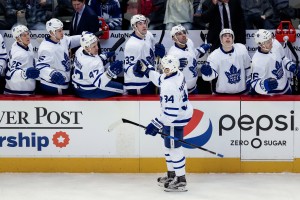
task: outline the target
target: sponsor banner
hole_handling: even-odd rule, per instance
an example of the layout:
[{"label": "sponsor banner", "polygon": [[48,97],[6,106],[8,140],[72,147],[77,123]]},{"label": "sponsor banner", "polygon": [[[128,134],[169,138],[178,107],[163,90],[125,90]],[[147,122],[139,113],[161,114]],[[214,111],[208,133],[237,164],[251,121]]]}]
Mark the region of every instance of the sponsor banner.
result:
[{"label": "sponsor banner", "polygon": [[138,122],[139,111],[137,102],[120,102],[116,103],[111,101],[107,102],[79,101],[62,101],[58,102],[52,101],[21,101],[1,101],[0,122],[0,157],[96,157],[139,157],[139,136],[137,131],[127,132],[120,128],[118,132],[112,133],[107,132],[109,122],[113,122],[118,120],[120,116],[126,117]]},{"label": "sponsor banner", "polygon": [[[164,153],[163,139],[158,135],[154,137],[144,134],[144,129],[134,125],[121,123],[110,132],[106,131],[110,126],[122,118],[128,119],[145,126],[155,117],[159,115],[160,109],[160,101],[147,101],[100,101],[1,101],[0,118],[0,157],[61,157],[65,158],[78,157],[117,158],[148,158],[163,157]],[[208,100],[192,101],[194,111],[192,119],[184,131],[185,141],[205,148],[214,152],[223,154],[225,158],[240,158],[244,160],[290,160],[300,157],[299,119],[300,102],[290,101],[254,101],[224,100],[220,101]],[[187,157],[194,158],[217,158],[217,156],[193,147],[184,145],[184,151]]]},{"label": "sponsor banner", "polygon": [[294,157],[293,152],[294,144],[295,118],[295,113],[294,102],[267,102],[247,101],[245,102],[241,101],[241,116],[237,119],[235,124],[241,129],[241,137],[238,142],[241,148],[241,159],[244,160],[254,159],[273,160],[292,160]]}]

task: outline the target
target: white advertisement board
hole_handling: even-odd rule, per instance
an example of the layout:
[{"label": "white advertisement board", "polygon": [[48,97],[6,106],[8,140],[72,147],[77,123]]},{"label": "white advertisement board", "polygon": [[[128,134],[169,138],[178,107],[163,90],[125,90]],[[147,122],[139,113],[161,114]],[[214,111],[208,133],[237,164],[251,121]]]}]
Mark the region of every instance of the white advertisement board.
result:
[{"label": "white advertisement board", "polygon": [[293,151],[294,147],[294,132],[296,123],[294,113],[295,113],[294,102],[290,101],[270,101],[272,102],[264,101],[241,101],[241,117],[237,120],[238,125],[241,129],[241,137],[240,141],[241,151],[241,159],[244,160],[290,160],[294,159]]}]

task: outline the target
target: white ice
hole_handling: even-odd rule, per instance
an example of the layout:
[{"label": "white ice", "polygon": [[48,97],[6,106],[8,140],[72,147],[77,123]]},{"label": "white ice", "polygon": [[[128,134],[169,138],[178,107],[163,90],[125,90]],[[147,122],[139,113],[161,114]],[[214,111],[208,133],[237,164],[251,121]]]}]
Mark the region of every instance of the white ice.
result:
[{"label": "white ice", "polygon": [[156,183],[156,178],[163,174],[120,174],[98,173],[0,173],[0,200],[270,200],[300,200],[300,195],[299,191],[300,185],[300,174],[288,173],[238,174],[187,174],[188,188],[188,192],[175,193],[165,192]]}]

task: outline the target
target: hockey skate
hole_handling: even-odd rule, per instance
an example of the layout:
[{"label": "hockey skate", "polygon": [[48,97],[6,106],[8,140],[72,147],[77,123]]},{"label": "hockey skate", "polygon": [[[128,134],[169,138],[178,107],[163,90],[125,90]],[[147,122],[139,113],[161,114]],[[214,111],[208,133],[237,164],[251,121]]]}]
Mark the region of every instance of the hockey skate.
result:
[{"label": "hockey skate", "polygon": [[158,183],[158,184],[160,187],[164,187],[165,183],[169,183],[170,182],[174,179],[176,175],[174,171],[169,171],[168,170],[167,175],[168,176],[160,177],[157,179]]},{"label": "hockey skate", "polygon": [[186,180],[185,175],[179,177],[175,177],[171,182],[166,182],[164,186],[165,187],[164,191],[169,192],[184,192],[189,191],[186,188],[187,183]]}]

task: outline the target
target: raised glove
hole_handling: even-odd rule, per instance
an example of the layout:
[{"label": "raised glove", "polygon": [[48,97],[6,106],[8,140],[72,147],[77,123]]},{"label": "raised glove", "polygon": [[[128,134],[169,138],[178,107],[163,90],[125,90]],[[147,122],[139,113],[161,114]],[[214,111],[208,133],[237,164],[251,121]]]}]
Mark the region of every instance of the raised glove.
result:
[{"label": "raised glove", "polygon": [[269,79],[265,79],[263,82],[263,85],[266,91],[268,91],[268,92],[273,90],[277,88],[278,84],[277,80],[274,78],[267,78]]},{"label": "raised glove", "polygon": [[198,52],[200,53],[199,58],[203,57],[207,51],[211,48],[211,44],[203,43],[205,44],[203,44],[199,47],[197,49]]},{"label": "raised glove", "polygon": [[150,123],[149,124],[146,128],[145,134],[155,136],[160,130],[161,129],[163,128],[163,124],[156,118],[150,121],[152,122]]},{"label": "raised glove", "polygon": [[155,43],[155,57],[160,57],[160,58],[164,57],[165,53],[165,48],[163,44],[161,44],[157,43],[156,45]]},{"label": "raised glove", "polygon": [[142,66],[143,65],[145,66],[141,68],[143,69],[142,70],[144,74],[147,78],[149,78],[149,74],[152,69],[154,72],[154,68],[150,63],[143,59],[141,59]]},{"label": "raised glove", "polygon": [[139,60],[134,64],[133,69],[133,74],[137,77],[143,78],[142,77],[144,76],[144,72],[142,70],[142,65],[140,60]]},{"label": "raised glove", "polygon": [[60,72],[54,71],[54,72],[50,74],[51,79],[50,77],[50,79],[52,83],[59,85],[63,85],[65,82],[65,78]]},{"label": "raised glove", "polygon": [[116,77],[117,79],[117,75],[121,73],[123,70],[123,62],[118,60],[114,62],[108,67],[107,71],[107,75],[110,77],[115,79]]},{"label": "raised glove", "polygon": [[202,74],[206,76],[210,76],[212,74],[212,70],[211,66],[207,64],[203,64],[200,70]]},{"label": "raised glove", "polygon": [[180,58],[179,61],[180,62],[179,69],[181,71],[186,67],[188,62],[187,59],[188,58]]},{"label": "raised glove", "polygon": [[25,79],[35,79],[39,77],[40,71],[34,67],[30,67],[28,68],[23,71],[25,73],[23,74]]},{"label": "raised glove", "polygon": [[115,56],[115,51],[111,51],[113,52],[107,52],[103,54],[107,57],[105,58],[108,59],[114,56]]}]

